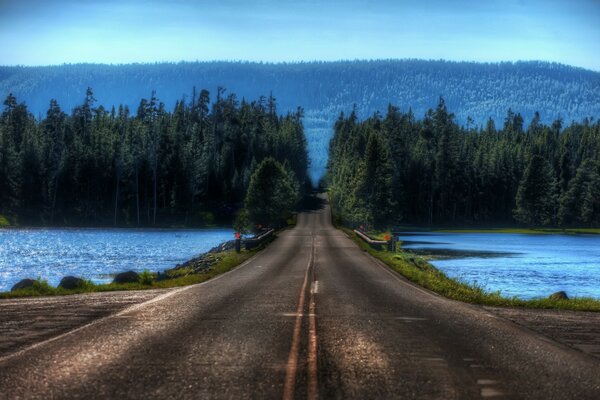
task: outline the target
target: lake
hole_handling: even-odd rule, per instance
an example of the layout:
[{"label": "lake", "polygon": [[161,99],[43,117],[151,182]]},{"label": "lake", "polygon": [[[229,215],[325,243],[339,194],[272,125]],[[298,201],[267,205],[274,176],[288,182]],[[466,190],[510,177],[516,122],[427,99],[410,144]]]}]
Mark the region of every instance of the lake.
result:
[{"label": "lake", "polygon": [[547,296],[555,292],[563,290],[571,297],[589,297],[600,298],[600,235],[541,235],[490,233],[403,233],[399,239],[405,242],[402,248],[419,253],[438,254],[441,258],[430,262],[452,278],[458,278],[468,282],[475,282],[490,291],[499,291],[506,296],[515,296],[525,299]]},{"label": "lake", "polygon": [[232,229],[177,230],[139,229],[52,229],[0,229],[0,291],[9,291],[13,284],[24,278],[35,278],[40,277],[48,280],[50,284],[57,285],[63,276],[68,275],[83,277],[97,283],[112,282],[111,274],[127,270],[141,271],[145,270],[158,271],[173,267],[223,242],[235,238]]}]

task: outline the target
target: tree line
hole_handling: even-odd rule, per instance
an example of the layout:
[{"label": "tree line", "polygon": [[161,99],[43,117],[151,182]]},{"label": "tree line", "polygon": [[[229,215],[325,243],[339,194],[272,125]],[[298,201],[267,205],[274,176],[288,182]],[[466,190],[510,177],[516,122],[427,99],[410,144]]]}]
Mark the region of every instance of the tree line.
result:
[{"label": "tree line", "polygon": [[34,115],[45,115],[49,98],[55,98],[64,109],[70,110],[78,105],[85,94],[85,86],[92,86],[98,102],[106,107],[121,103],[135,110],[141,97],[147,96],[149,87],[156,89],[169,111],[198,82],[215,94],[219,85],[226,87],[242,97],[255,100],[268,88],[277,94],[279,110],[293,113],[299,103],[305,110],[304,124],[311,158],[311,176],[315,182],[324,174],[327,158],[327,144],[331,137],[331,128],[341,111],[348,111],[355,103],[358,118],[367,118],[376,110],[384,111],[390,101],[407,110],[409,106],[421,118],[443,93],[449,108],[455,113],[457,122],[464,125],[470,116],[476,125],[485,125],[488,116],[500,122],[509,107],[518,110],[526,121],[530,121],[536,109],[542,111],[541,120],[549,125],[558,114],[566,121],[582,121],[585,116],[600,115],[600,73],[560,64],[543,62],[518,62],[487,63],[405,59],[392,60],[279,63],[234,62],[191,62],[113,65],[83,64],[31,67],[24,66],[0,67],[0,95],[3,99],[10,91],[27,104]]},{"label": "tree line", "polygon": [[187,99],[178,100],[170,113],[153,91],[149,98],[142,99],[133,114],[126,105],[107,109],[97,103],[92,89],[88,88],[82,103],[67,114],[55,100],[51,100],[45,117],[38,120],[11,94],[6,98],[0,120],[0,212],[14,224],[41,225],[107,225],[130,226],[173,225],[203,225],[230,221],[237,209],[241,207],[254,171],[265,157],[274,160],[286,173],[294,190],[302,191],[307,184],[308,157],[302,121],[303,109],[279,116],[275,97],[263,97],[253,101],[240,100],[220,87],[212,104],[208,90],[194,91]]},{"label": "tree line", "polygon": [[474,224],[522,224],[530,226],[569,226],[600,227],[600,122],[588,119],[565,126],[560,118],[549,124],[542,123],[537,112],[526,128],[522,115],[509,109],[499,127],[491,117],[483,127],[477,127],[470,121],[460,126],[441,97],[436,108],[428,110],[422,119],[416,119],[412,111],[402,112],[397,106],[389,105],[385,117],[378,113],[360,122],[355,111],[346,116],[342,113],[336,123],[330,146],[327,181],[330,186],[333,206],[345,223],[372,226],[389,226],[400,223],[439,225]]}]

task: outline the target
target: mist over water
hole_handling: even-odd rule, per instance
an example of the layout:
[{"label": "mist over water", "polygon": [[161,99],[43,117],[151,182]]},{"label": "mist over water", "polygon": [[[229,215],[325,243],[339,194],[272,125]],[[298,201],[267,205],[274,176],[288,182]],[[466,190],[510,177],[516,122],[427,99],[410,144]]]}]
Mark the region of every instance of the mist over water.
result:
[{"label": "mist over water", "polygon": [[540,235],[477,233],[434,233],[400,236],[400,240],[406,240],[403,249],[427,253],[440,254],[441,259],[431,261],[432,264],[452,278],[458,278],[471,283],[475,282],[489,291],[499,291],[505,296],[515,296],[525,299],[540,297],[546,297],[555,292],[563,290],[571,297],[592,297],[600,299],[600,235]]}]

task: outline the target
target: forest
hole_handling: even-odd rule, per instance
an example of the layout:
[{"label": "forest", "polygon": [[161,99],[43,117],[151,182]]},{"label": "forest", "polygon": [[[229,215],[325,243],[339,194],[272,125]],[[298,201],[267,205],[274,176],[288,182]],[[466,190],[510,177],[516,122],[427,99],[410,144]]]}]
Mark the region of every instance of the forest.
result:
[{"label": "forest", "polygon": [[286,193],[301,192],[307,184],[308,157],[302,121],[303,109],[279,115],[275,98],[262,96],[253,101],[239,100],[236,95],[218,87],[213,104],[207,90],[193,90],[187,98],[178,100],[170,112],[152,91],[148,98],[143,98],[133,112],[125,105],[108,108],[98,104],[92,90],[88,88],[80,103],[67,114],[56,100],[51,100],[43,118],[35,118],[26,105],[11,94],[6,97],[0,120],[0,218],[19,225],[110,226],[198,226],[232,222],[236,211],[241,208],[254,170],[266,159],[284,176]]},{"label": "forest", "polygon": [[549,124],[560,117],[567,124],[600,114],[600,73],[559,64],[543,62],[486,63],[407,59],[392,60],[282,63],[278,64],[242,62],[194,62],[114,65],[84,64],[37,67],[0,67],[0,99],[11,93],[27,104],[30,112],[41,120],[45,116],[49,99],[54,98],[67,112],[79,105],[87,87],[92,87],[98,104],[108,109],[121,103],[135,111],[141,97],[147,97],[152,89],[156,90],[167,111],[172,112],[183,96],[190,97],[190,87],[202,87],[215,94],[219,86],[228,88],[242,99],[256,99],[262,94],[276,93],[279,111],[294,113],[298,104],[305,109],[304,123],[311,161],[310,175],[315,184],[324,173],[327,160],[327,148],[337,116],[355,105],[358,118],[367,118],[377,110],[385,110],[389,102],[422,117],[442,94],[447,105],[454,112],[457,123],[484,126],[489,117],[501,122],[508,108],[519,111],[528,123],[539,109],[541,122]]},{"label": "forest", "polygon": [[542,123],[537,112],[526,127],[523,116],[509,108],[502,121],[497,122],[490,118],[483,127],[459,124],[442,97],[435,108],[429,109],[420,120],[410,110],[404,111],[390,104],[385,115],[377,113],[361,121],[355,111],[339,115],[330,146],[327,180],[330,188],[332,204],[340,220],[353,226],[388,227],[398,224],[420,224],[432,226],[505,225],[580,227],[596,227],[600,225],[600,122],[587,119],[566,124],[559,118],[550,124]]}]

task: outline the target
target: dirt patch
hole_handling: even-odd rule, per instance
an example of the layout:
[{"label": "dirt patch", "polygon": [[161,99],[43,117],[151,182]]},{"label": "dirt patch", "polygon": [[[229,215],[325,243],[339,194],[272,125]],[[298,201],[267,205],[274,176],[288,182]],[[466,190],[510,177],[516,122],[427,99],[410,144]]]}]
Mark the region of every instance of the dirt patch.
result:
[{"label": "dirt patch", "polygon": [[172,289],[158,289],[154,290],[106,292],[63,296],[24,298],[0,300],[0,357],[19,351],[31,345],[72,330],[95,320],[118,312],[129,306],[149,300]]},{"label": "dirt patch", "polygon": [[557,310],[541,310],[487,307],[483,307],[487,310],[505,318],[513,322],[568,346],[600,359],[600,313]]}]

